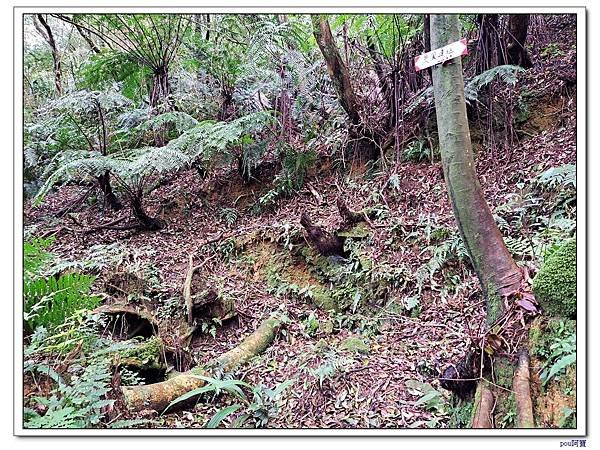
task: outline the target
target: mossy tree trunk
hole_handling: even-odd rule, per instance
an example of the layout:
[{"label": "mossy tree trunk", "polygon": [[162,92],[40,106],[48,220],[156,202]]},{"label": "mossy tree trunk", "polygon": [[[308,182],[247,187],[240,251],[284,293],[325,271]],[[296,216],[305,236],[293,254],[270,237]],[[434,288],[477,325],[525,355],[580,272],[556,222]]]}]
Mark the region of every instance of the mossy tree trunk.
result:
[{"label": "mossy tree trunk", "polygon": [[[487,324],[493,324],[504,311],[503,297],[519,290],[522,279],[522,275],[507,249],[484,196],[476,174],[466,110],[461,58],[456,58],[446,63],[435,66],[432,71],[437,122],[443,169],[449,196],[462,238],[480,282],[487,301]],[[460,28],[458,15],[431,15],[431,42],[433,50],[460,39]],[[475,405],[478,410],[475,416],[481,419],[489,415],[489,411],[485,411],[484,405]],[[491,427],[491,420],[474,420],[474,426]],[[486,383],[482,382],[479,389],[485,394],[481,397],[489,400]]]}]

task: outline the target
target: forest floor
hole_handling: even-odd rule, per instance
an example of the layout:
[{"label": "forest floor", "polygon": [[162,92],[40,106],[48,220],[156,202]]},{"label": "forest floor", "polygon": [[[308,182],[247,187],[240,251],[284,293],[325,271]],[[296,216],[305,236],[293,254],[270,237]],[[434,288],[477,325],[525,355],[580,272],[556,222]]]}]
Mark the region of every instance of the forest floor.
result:
[{"label": "forest floor", "polygon": [[[290,321],[264,353],[236,371],[234,376],[252,385],[274,386],[287,380],[294,380],[278,402],[278,411],[268,421],[269,428],[410,427],[449,427],[449,410],[430,402],[417,402],[426,391],[410,379],[438,388],[439,370],[457,361],[467,352],[471,336],[484,320],[485,307],[476,277],[469,264],[447,257],[444,270],[432,271],[433,275],[418,286],[417,278],[434,258],[434,247],[458,233],[438,161],[404,162],[382,169],[363,170],[352,175],[342,174],[332,162],[315,168],[301,192],[291,198],[281,198],[273,207],[260,210],[253,208],[269,186],[259,181],[244,185],[234,169],[224,167],[204,180],[191,168],[166,180],[144,200],[149,214],[165,219],[168,227],[158,232],[100,230],[86,235],[85,230],[123,215],[102,209],[101,201],[57,220],[55,214],[84,192],[86,188],[67,185],[50,194],[42,206],[25,205],[24,222],[27,229],[42,232],[61,228],[50,251],[67,260],[85,259],[98,245],[117,249],[122,255],[119,267],[101,272],[95,286],[103,293],[116,272],[130,271],[152,286],[139,296],[113,289],[105,304],[129,302],[152,313],[159,323],[160,334],[167,345],[176,346],[180,323],[186,321],[181,290],[191,254],[196,264],[211,256],[194,279],[194,292],[210,288],[235,300],[237,315],[221,324],[207,324],[203,332],[197,332],[182,360],[171,361],[179,371],[206,362],[232,348],[274,311],[284,311]],[[560,56],[539,53],[532,55],[540,63],[519,77],[518,90],[528,92],[529,114],[517,139],[507,147],[475,142],[477,171],[488,202],[493,212],[545,169],[576,161],[576,113],[575,90],[555,78],[574,64],[575,50],[558,42]],[[336,203],[341,196],[354,211],[372,207],[379,212],[355,238],[357,255],[370,261],[369,272],[348,285],[355,296],[365,279],[374,284],[379,276],[393,281],[374,298],[360,299],[359,307],[340,312],[324,310],[311,301],[311,289],[317,286],[342,298],[339,287],[320,279],[314,265],[315,255],[304,240],[299,220],[301,212],[307,212],[315,223],[333,232],[342,226]],[[211,401],[155,419],[157,427],[201,427],[219,409],[234,401],[225,394]],[[221,239],[213,245],[202,244],[222,233]]]}]

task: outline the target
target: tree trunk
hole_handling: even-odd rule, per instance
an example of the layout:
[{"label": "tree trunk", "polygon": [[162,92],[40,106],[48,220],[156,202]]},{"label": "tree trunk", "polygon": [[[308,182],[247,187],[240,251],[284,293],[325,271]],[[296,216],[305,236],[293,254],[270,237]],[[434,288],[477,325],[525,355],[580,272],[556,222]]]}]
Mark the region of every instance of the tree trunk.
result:
[{"label": "tree trunk", "polygon": [[505,63],[505,53],[499,33],[499,19],[497,14],[481,14],[477,16],[477,21],[479,25],[479,35],[477,48],[476,71],[478,74],[497,66]]},{"label": "tree trunk", "polygon": [[40,24],[44,27],[43,31],[34,18],[34,24],[39,32],[47,43],[50,46],[53,60],[53,67],[55,79],[55,88],[58,96],[62,96],[62,73],[60,57],[56,43],[51,29],[44,17],[43,14],[37,14],[36,16]]},{"label": "tree trunk", "polygon": [[357,100],[352,85],[349,72],[340,55],[335,43],[329,24],[325,15],[312,15],[313,31],[316,40],[325,60],[330,77],[333,83],[341,105],[348,115],[351,121],[355,126],[359,126],[361,122]]},{"label": "tree trunk", "polygon": [[158,218],[153,218],[147,215],[143,207],[141,197],[139,198],[131,198],[131,205],[134,215],[139,222],[143,229],[150,231],[154,231],[161,230],[165,225],[164,221]]},{"label": "tree trunk", "polygon": [[[503,239],[484,197],[476,175],[471,143],[464,96],[464,85],[461,60],[457,58],[447,64],[435,66],[432,72],[433,78],[436,113],[443,168],[449,195],[462,237],[488,301],[488,318],[492,323],[502,311],[503,305],[500,297],[517,290],[522,278],[521,272],[514,262],[504,243]],[[459,39],[459,24],[457,15],[433,15],[431,22],[432,49],[439,48]]]},{"label": "tree trunk", "polygon": [[507,51],[508,61],[510,64],[519,65],[527,69],[532,67],[533,65],[525,46],[528,31],[529,21],[529,14],[510,14],[508,21],[508,38]]},{"label": "tree trunk", "polygon": [[91,33],[87,30],[86,30],[79,25],[78,24],[74,24],[75,27],[79,33],[86,42],[90,48],[95,54],[99,54],[100,50],[94,42],[92,38]]},{"label": "tree trunk", "polygon": [[[504,313],[504,297],[518,291],[522,280],[522,274],[509,253],[485,199],[477,178],[472,150],[464,96],[464,84],[460,57],[452,60],[445,64],[435,66],[432,71],[437,122],[443,170],[450,199],[462,238],[478,277],[487,302],[487,324],[491,325]],[[436,49],[458,40],[460,31],[458,15],[431,15],[431,48]],[[495,403],[489,398],[493,395],[486,380],[480,380],[473,419],[473,427],[493,427],[492,407]],[[501,364],[508,364],[504,359]]]},{"label": "tree trunk", "polygon": [[376,140],[374,134],[364,126],[361,119],[358,99],[354,91],[348,69],[346,65],[343,61],[336,46],[326,15],[312,15],[313,33],[326,63],[327,69],[334,86],[339,101],[352,123],[353,127],[350,134],[357,142],[357,146],[360,154],[365,156],[369,160],[377,158],[377,153],[375,146]]},{"label": "tree trunk", "polygon": [[168,75],[168,71],[166,67],[160,67],[155,69],[153,75],[149,100],[151,111],[158,113],[164,113],[173,110],[173,106],[171,94],[171,89]]},{"label": "tree trunk", "polygon": [[[156,115],[175,110],[174,109],[173,100],[171,94],[171,88],[168,76],[168,68],[166,67],[160,67],[154,70],[151,86],[149,99],[150,115]],[[166,141],[166,126],[156,130],[154,135],[155,145],[158,147],[165,145]]]},{"label": "tree trunk", "polygon": [[107,206],[116,211],[121,209],[122,205],[114,193],[111,186],[110,181],[110,175],[108,171],[98,177],[98,182],[103,193],[105,206]]}]

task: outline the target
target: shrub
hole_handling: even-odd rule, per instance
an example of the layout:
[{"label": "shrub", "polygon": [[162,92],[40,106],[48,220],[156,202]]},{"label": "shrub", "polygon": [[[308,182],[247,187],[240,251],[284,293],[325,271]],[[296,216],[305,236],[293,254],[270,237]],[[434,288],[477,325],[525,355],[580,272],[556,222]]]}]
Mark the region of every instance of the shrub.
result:
[{"label": "shrub", "polygon": [[576,240],[572,239],[567,241],[549,256],[539,272],[534,279],[533,284],[533,290],[538,300],[546,312],[551,315],[570,318],[574,318],[576,313]]}]

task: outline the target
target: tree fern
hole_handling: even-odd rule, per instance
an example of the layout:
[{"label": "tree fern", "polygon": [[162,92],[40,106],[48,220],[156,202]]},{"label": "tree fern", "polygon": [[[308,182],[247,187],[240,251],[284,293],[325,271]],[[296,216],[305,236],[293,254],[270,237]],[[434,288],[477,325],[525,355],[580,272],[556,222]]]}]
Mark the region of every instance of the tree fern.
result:
[{"label": "tree fern", "polygon": [[178,111],[171,112],[168,112],[153,116],[142,124],[138,126],[138,129],[145,132],[150,130],[155,131],[159,130],[166,125],[173,124],[179,134],[181,134],[200,123],[195,118],[184,112]]},{"label": "tree fern", "polygon": [[83,180],[103,174],[107,171],[117,176],[122,183],[136,184],[149,175],[179,170],[189,166],[194,160],[199,159],[203,162],[210,162],[215,156],[223,153],[246,133],[259,131],[270,121],[272,116],[265,112],[247,115],[228,123],[224,122],[203,121],[177,138],[172,140],[162,147],[149,147],[119,151],[109,155],[102,155],[98,152],[90,151],[65,151],[53,162],[52,167],[59,167],[50,174],[35,198],[38,204],[55,184],[76,180]]}]

